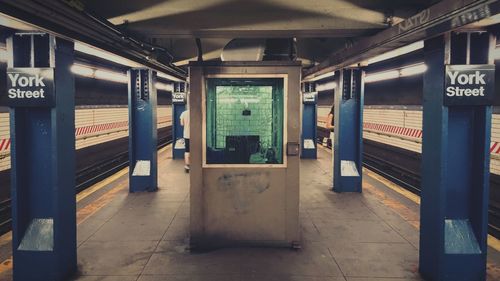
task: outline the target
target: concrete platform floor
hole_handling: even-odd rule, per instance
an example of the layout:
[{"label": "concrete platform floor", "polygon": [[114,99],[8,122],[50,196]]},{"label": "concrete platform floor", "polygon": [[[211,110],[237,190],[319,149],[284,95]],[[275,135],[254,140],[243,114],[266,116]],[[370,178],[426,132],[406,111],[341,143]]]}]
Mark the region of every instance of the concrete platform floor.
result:
[{"label": "concrete platform floor", "polygon": [[[128,194],[126,174],[79,203],[78,220],[78,257],[79,275],[73,280],[86,281],[147,281],[168,280],[210,281],[241,280],[277,281],[290,280],[320,281],[386,281],[421,280],[418,273],[419,205],[396,191],[398,187],[394,186],[370,172],[365,171],[362,194],[337,194],[330,191],[332,175],[331,166],[331,153],[320,148],[318,160],[303,160],[301,164],[301,202],[302,250],[262,248],[233,248],[201,253],[187,252],[189,215],[189,176],[183,172],[183,162],[171,160],[171,152],[169,148],[159,154],[159,192]],[[489,280],[500,280],[500,254],[490,247],[488,271]],[[0,275],[9,280],[10,272],[5,271]]]}]

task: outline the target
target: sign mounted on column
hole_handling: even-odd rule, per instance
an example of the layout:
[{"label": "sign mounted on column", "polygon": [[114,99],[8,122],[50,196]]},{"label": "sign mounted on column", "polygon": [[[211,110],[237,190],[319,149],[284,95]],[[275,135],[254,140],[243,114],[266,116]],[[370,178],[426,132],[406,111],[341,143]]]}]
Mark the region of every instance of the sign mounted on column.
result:
[{"label": "sign mounted on column", "polygon": [[13,107],[52,107],[55,105],[54,86],[54,68],[7,68],[7,87],[6,98],[4,97],[8,106]]},{"label": "sign mounted on column", "polygon": [[175,104],[186,104],[186,93],[184,92],[173,92],[172,95],[172,103]]},{"label": "sign mounted on column", "polygon": [[303,94],[303,100],[302,98],[303,104],[316,104],[317,102],[317,92],[306,92],[304,93]]},{"label": "sign mounted on column", "polygon": [[495,66],[493,65],[446,65],[446,71],[445,90],[443,103],[447,106],[472,105],[493,105],[494,96]]}]

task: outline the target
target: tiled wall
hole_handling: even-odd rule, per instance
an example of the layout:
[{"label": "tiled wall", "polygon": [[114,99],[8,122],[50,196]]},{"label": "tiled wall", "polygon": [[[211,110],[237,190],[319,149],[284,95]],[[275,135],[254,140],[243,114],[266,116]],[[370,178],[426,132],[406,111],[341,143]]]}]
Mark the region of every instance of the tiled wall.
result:
[{"label": "tiled wall", "polygon": [[[228,86],[218,86],[216,96],[217,111],[216,114],[216,148],[225,148],[226,136],[233,135],[259,135],[262,147],[271,147],[272,129],[272,86],[266,86],[236,87]],[[245,109],[250,110],[250,115],[242,115]]]}]

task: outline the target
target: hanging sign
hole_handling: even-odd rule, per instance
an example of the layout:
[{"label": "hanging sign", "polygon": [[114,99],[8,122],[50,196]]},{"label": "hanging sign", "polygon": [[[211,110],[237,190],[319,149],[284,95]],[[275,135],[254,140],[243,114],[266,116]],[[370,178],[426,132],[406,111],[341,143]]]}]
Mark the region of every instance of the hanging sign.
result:
[{"label": "hanging sign", "polygon": [[445,91],[443,104],[447,106],[472,105],[493,105],[495,86],[494,88],[495,74],[495,65],[446,65]]},{"label": "hanging sign", "polygon": [[54,77],[54,68],[7,68],[7,86],[6,97],[3,97],[9,107],[53,107],[55,104]]}]

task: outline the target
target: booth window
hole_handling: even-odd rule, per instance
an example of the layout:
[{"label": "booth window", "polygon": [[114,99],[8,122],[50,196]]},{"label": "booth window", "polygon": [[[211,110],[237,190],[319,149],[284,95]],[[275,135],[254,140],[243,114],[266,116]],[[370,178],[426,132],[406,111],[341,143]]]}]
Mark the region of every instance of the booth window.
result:
[{"label": "booth window", "polygon": [[232,78],[209,78],[207,80],[206,115],[206,164],[283,164],[283,135],[284,101],[283,78],[236,79]]}]

